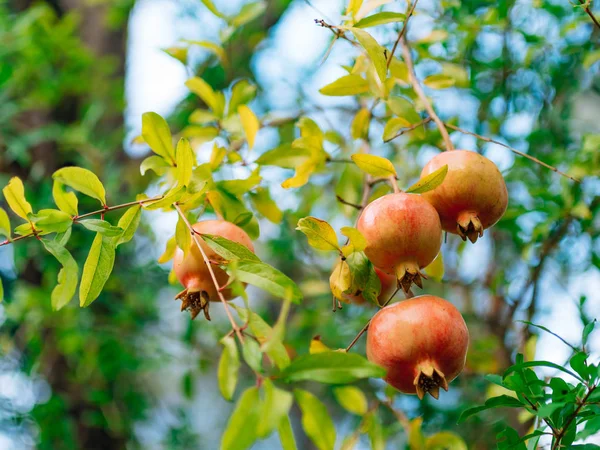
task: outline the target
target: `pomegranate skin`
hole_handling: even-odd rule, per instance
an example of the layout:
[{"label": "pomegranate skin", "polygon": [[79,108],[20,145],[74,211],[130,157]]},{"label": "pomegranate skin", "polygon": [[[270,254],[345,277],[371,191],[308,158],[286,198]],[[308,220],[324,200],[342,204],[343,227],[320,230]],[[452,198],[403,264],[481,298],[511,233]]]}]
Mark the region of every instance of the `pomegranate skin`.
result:
[{"label": "pomegranate skin", "polygon": [[422,170],[421,177],[428,175],[443,166],[448,164],[448,172],[442,184],[433,190],[422,194],[425,199],[432,204],[439,214],[443,229],[451,233],[458,234],[464,240],[468,239],[474,242],[483,235],[483,230],[492,226],[500,220],[507,208],[508,200],[508,194],[506,184],[497,166],[487,158],[475,152],[463,150],[455,150],[442,153],[434,157]]},{"label": "pomegranate skin", "polygon": [[[175,299],[182,299],[182,310],[189,308],[193,319],[203,309],[207,315],[207,301],[220,301],[219,297],[208,268],[194,240],[186,257],[181,249],[177,248],[174,257],[173,268],[178,280],[186,288]],[[202,234],[208,234],[220,236],[243,245],[250,250],[254,251],[252,241],[245,231],[232,223],[222,220],[205,220],[192,225],[195,231]],[[219,286],[225,285],[229,278],[225,271],[216,265],[211,265]],[[220,262],[221,258],[203,240],[199,239],[201,245],[209,260]],[[226,300],[233,299],[232,289],[225,289],[221,291]]]},{"label": "pomegranate skin", "polygon": [[[389,275],[377,268],[374,268],[375,272],[380,280],[381,284],[381,288],[380,293],[377,300],[379,305],[383,305],[388,299],[396,287],[397,283],[395,276]],[[355,295],[344,294],[344,298],[349,302],[359,305],[365,305],[368,303],[366,299],[365,300],[362,294]]]},{"label": "pomegranate skin", "polygon": [[428,202],[419,195],[403,193],[396,193],[383,196],[369,204],[363,211],[357,223],[357,228],[367,240],[366,255],[374,265],[386,273],[394,275],[406,293],[413,282],[422,288],[419,269],[426,267],[435,259],[441,247],[442,235],[440,220],[437,212]]},{"label": "pomegranate skin", "polygon": [[372,319],[367,332],[367,356],[369,360],[387,369],[386,382],[403,393],[417,394],[421,399],[427,392],[437,399],[439,395],[439,387],[448,390],[448,385],[464,368],[469,341],[469,333],[463,318],[459,311],[448,301],[432,295],[423,295],[388,306],[379,311]]}]

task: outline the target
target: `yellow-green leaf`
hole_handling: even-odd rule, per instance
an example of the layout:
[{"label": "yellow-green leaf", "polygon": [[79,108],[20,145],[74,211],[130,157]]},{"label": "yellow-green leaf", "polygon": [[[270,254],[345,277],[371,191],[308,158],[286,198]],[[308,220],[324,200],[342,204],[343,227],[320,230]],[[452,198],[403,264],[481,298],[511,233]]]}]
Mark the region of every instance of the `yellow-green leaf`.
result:
[{"label": "yellow-green leaf", "polygon": [[336,436],[334,424],[324,404],[315,396],[307,391],[295,388],[294,393],[297,402],[302,412],[302,426],[307,435],[319,450],[333,450]]},{"label": "yellow-green leaf", "polygon": [[298,166],[294,176],[284,181],[281,185],[284,189],[296,188],[304,186],[308,181],[311,175],[316,169],[317,163],[313,159],[309,159]]},{"label": "yellow-green leaf", "polygon": [[283,218],[283,212],[279,208],[275,201],[271,197],[268,188],[259,188],[250,193],[250,198],[256,210],[271,222],[276,224],[280,224]]},{"label": "yellow-green leaf", "polygon": [[190,231],[187,226],[184,220],[180,216],[177,223],[176,228],[176,232],[175,237],[177,246],[186,254],[190,250],[192,243],[192,239]]},{"label": "yellow-green leaf", "polygon": [[340,387],[334,388],[333,392],[336,399],[343,408],[352,413],[362,416],[368,411],[368,403],[365,394],[358,388],[354,386],[344,386]]},{"label": "yellow-green leaf", "polygon": [[287,416],[293,402],[293,398],[292,394],[276,387],[270,379],[265,378],[263,382],[264,396],[261,406],[259,415],[261,419],[258,425],[257,434],[259,438],[265,438],[271,434],[283,418]]},{"label": "yellow-green leaf", "polygon": [[220,391],[224,398],[230,401],[233,397],[237,383],[240,365],[238,349],[234,338],[230,336],[226,336],[221,341],[224,347],[222,354],[219,361],[218,370],[218,383]]},{"label": "yellow-green leaf", "polygon": [[410,450],[425,450],[425,438],[422,432],[421,427],[423,420],[421,416],[412,420],[411,421],[409,427],[409,444]]},{"label": "yellow-green leaf", "polygon": [[359,42],[367,52],[368,55],[372,62],[381,81],[385,83],[387,72],[387,62],[385,49],[367,32],[359,28],[351,28],[351,30]]},{"label": "yellow-green leaf", "polygon": [[357,15],[363,3],[363,0],[350,0],[347,7],[346,14],[351,16],[353,17]]},{"label": "yellow-green leaf", "polygon": [[323,343],[320,337],[321,336],[316,336],[311,340],[309,348],[309,353],[312,354],[327,352],[331,351],[333,350]]},{"label": "yellow-green leaf", "polygon": [[456,434],[451,432],[440,432],[426,439],[425,450],[469,450],[466,444],[462,438]]},{"label": "yellow-green leaf", "polygon": [[58,275],[58,283],[51,293],[51,305],[53,310],[59,310],[71,301],[76,291],[79,273],[79,268],[76,262],[69,252],[61,245],[55,241],[42,239],[43,245],[60,263],[63,266]]},{"label": "yellow-green leaf", "polygon": [[424,268],[425,273],[431,278],[438,282],[442,281],[444,274],[444,265],[443,258],[441,250],[440,252],[434,260],[434,261]]},{"label": "yellow-green leaf", "polygon": [[182,186],[187,186],[189,183],[192,175],[192,171],[196,161],[194,153],[188,140],[182,137],[177,144],[176,153],[176,159],[177,169],[176,167],[177,179],[181,187]]},{"label": "yellow-green leaf", "polygon": [[36,229],[40,234],[57,233],[65,232],[72,224],[72,220],[70,215],[62,211],[54,209],[43,209],[34,214],[30,214],[29,219],[34,225]]},{"label": "yellow-green leaf", "polygon": [[426,77],[422,82],[428,87],[435,89],[445,89],[451,87],[455,85],[455,80],[451,77],[447,75],[443,74],[437,74]]},{"label": "yellow-green leaf", "polygon": [[117,246],[129,242],[133,237],[138,228],[141,217],[141,212],[142,210],[140,205],[135,205],[128,209],[121,217],[118,222],[117,226],[123,230],[123,231],[119,236],[115,238],[115,246]]},{"label": "yellow-green leaf", "polygon": [[260,409],[260,405],[259,392],[257,387],[251,387],[246,390],[240,398],[232,414],[229,419],[227,426],[223,434],[221,444],[221,450],[244,450],[250,447],[257,440],[257,429],[260,419],[259,413]]},{"label": "yellow-green leaf", "polygon": [[155,155],[151,155],[143,160],[140,165],[140,172],[142,176],[149,170],[153,171],[159,176],[163,175],[172,167],[163,157]]},{"label": "yellow-green leaf", "polygon": [[290,421],[288,416],[283,417],[278,426],[278,434],[279,434],[282,447],[282,450],[297,450],[297,448],[293,432]]},{"label": "yellow-green leaf", "polygon": [[405,20],[406,16],[402,13],[388,11],[384,11],[362,19],[353,26],[356,28],[365,28],[396,22],[400,22]]},{"label": "yellow-green leaf", "polygon": [[326,221],[313,217],[307,217],[299,220],[296,229],[302,232],[307,236],[309,245],[317,249],[327,251],[340,251],[337,236],[333,228]]},{"label": "yellow-green leaf", "polygon": [[417,182],[406,190],[407,193],[418,193],[418,194],[430,191],[441,185],[445,178],[447,174],[449,166],[445,165],[428,175],[424,177]]},{"label": "yellow-green leaf", "polygon": [[398,59],[399,58],[393,57],[390,66],[390,72],[393,77],[402,81],[406,83],[410,83],[409,82],[408,68],[405,62]]},{"label": "yellow-green leaf", "polygon": [[342,260],[335,266],[330,277],[330,288],[334,296],[340,300],[344,300],[343,294],[347,292],[352,286],[352,276],[349,265],[346,261]]},{"label": "yellow-green leaf", "polygon": [[349,243],[342,248],[342,252],[346,257],[355,252],[360,252],[364,250],[367,246],[367,242],[365,238],[360,231],[355,228],[351,227],[341,227],[341,233],[345,236],[349,238]]},{"label": "yellow-green leaf", "polygon": [[395,96],[391,96],[386,102],[391,111],[397,116],[401,117],[406,120],[411,124],[419,123],[422,119],[421,118],[415,109],[414,105],[410,101],[403,97]]},{"label": "yellow-green leaf", "polygon": [[11,229],[10,220],[8,216],[8,215],[4,209],[0,207],[0,236],[4,236],[10,239],[11,235]]},{"label": "yellow-green leaf", "polygon": [[8,184],[2,191],[6,201],[13,212],[20,217],[28,221],[28,214],[32,213],[32,208],[25,198],[24,187],[21,179],[17,177],[12,177]]},{"label": "yellow-green leaf", "polygon": [[388,159],[378,156],[360,153],[352,155],[351,157],[354,162],[362,171],[375,177],[385,177],[396,176],[396,171],[392,163]]},{"label": "yellow-green leaf", "polygon": [[212,13],[217,17],[221,18],[225,18],[226,16],[218,10],[212,1],[213,0],[201,0],[202,2],[207,8]]},{"label": "yellow-green leaf", "polygon": [[228,60],[224,48],[218,44],[208,41],[183,40],[188,44],[195,45],[202,47],[214,53],[221,61],[224,65],[228,65]]},{"label": "yellow-green leaf", "polygon": [[210,159],[210,166],[213,171],[217,169],[221,164],[226,154],[226,149],[214,143],[213,148]]},{"label": "yellow-green leaf", "polygon": [[100,294],[113,269],[115,256],[115,247],[112,238],[104,236],[100,233],[97,233],[91,247],[83,269],[79,292],[80,302],[80,307],[88,307]]},{"label": "yellow-green leaf", "polygon": [[52,178],[69,187],[90,197],[98,199],[102,205],[106,205],[105,189],[98,177],[94,173],[87,169],[79,167],[66,167],[55,171]]},{"label": "yellow-green leaf", "polygon": [[152,202],[144,203],[143,206],[145,209],[152,210],[171,207],[175,202],[179,201],[186,191],[185,186],[177,186],[166,193],[162,199]]},{"label": "yellow-green leaf", "polygon": [[252,149],[254,146],[255,138],[257,133],[260,128],[260,123],[258,119],[252,110],[248,106],[244,105],[240,105],[238,108],[238,112],[247,141],[249,149]]},{"label": "yellow-green leaf", "polygon": [[358,75],[354,74],[344,76],[320,89],[319,92],[324,95],[331,96],[351,96],[361,94],[369,91],[369,85],[367,80]]},{"label": "yellow-green leaf", "polygon": [[262,14],[266,9],[266,3],[261,0],[258,1],[244,4],[241,9],[239,13],[234,17],[229,20],[230,24],[234,27],[239,27],[253,20]]},{"label": "yellow-green leaf", "polygon": [[369,128],[371,116],[369,109],[365,108],[361,108],[355,116],[352,122],[351,127],[351,135],[353,139],[368,139]]},{"label": "yellow-green leaf", "polygon": [[217,116],[221,116],[223,112],[217,95],[211,86],[205,81],[201,78],[197,77],[194,77],[187,80],[185,84],[188,89],[201,98],[204,102]]},{"label": "yellow-green leaf", "polygon": [[383,137],[383,142],[388,142],[396,137],[400,130],[411,126],[411,123],[405,119],[401,117],[393,117],[387,122],[384,128]]},{"label": "yellow-green leaf", "polygon": [[63,184],[59,181],[55,180],[53,184],[52,194],[55,202],[58,208],[62,211],[72,216],[76,216],[78,213],[78,200],[76,196],[73,192],[67,192]]},{"label": "yellow-green leaf", "polygon": [[172,140],[172,136],[168,125],[165,119],[155,112],[147,112],[142,115],[142,136],[144,140],[156,154],[173,163],[175,157],[175,153]]}]

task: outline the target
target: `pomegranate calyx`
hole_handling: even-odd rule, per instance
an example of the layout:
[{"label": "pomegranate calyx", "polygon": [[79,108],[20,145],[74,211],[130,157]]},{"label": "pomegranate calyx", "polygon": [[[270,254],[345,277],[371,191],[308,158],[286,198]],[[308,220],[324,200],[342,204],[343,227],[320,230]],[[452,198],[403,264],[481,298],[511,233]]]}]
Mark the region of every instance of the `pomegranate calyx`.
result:
[{"label": "pomegranate calyx", "polygon": [[473,243],[477,242],[478,237],[483,237],[483,231],[484,229],[480,220],[476,213],[472,212],[464,212],[459,215],[457,221],[457,233],[465,242],[467,238]]},{"label": "pomegranate calyx", "polygon": [[415,378],[413,383],[415,386],[417,395],[421,401],[428,392],[436,401],[439,397],[439,389],[440,387],[446,391],[448,391],[448,383],[443,373],[429,364],[419,366],[419,372]]},{"label": "pomegranate calyx", "polygon": [[419,266],[415,263],[401,263],[398,267],[397,265],[395,272],[397,280],[397,285],[402,288],[405,293],[408,293],[413,283],[417,285],[421,290],[423,287],[422,282],[422,278],[427,280],[427,277],[419,270]]},{"label": "pomegranate calyx", "polygon": [[181,307],[181,311],[188,310],[190,313],[192,321],[197,317],[200,312],[203,312],[206,319],[210,321],[211,319],[209,313],[209,297],[207,292],[197,290],[185,289],[175,296],[175,300],[182,299]]}]

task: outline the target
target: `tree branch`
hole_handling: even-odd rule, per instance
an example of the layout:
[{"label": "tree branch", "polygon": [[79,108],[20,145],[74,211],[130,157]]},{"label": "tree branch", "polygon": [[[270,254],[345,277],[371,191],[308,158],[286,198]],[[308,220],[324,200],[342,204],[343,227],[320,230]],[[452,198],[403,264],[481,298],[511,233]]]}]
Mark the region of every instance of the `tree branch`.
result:
[{"label": "tree branch", "polygon": [[584,11],[586,12],[598,29],[600,29],[600,23],[593,14],[589,6],[592,2],[590,1],[579,0],[580,5],[582,6]]},{"label": "tree branch", "polygon": [[409,1],[408,7],[409,7],[403,26],[400,31],[391,51],[388,57],[387,64],[388,70],[390,66],[395,53],[397,49],[398,45],[403,38],[406,32],[408,23],[416,7],[418,0],[416,0],[411,6]]}]

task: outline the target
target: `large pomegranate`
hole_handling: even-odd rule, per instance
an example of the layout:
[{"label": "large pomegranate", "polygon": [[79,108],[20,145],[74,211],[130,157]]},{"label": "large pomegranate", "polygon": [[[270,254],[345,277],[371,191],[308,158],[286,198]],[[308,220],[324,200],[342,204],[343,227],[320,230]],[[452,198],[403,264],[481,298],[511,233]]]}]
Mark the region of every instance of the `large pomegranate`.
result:
[{"label": "large pomegranate", "polygon": [[[193,320],[198,315],[200,311],[204,311],[206,317],[210,320],[208,313],[208,301],[220,301],[218,294],[208,268],[195,242],[193,240],[191,248],[184,258],[184,253],[180,248],[176,249],[173,265],[174,272],[178,279],[185,288],[175,299],[182,299],[182,310],[189,309]],[[223,220],[207,220],[193,224],[193,228],[197,233],[217,235],[243,245],[253,252],[254,250],[251,239],[242,228]],[[213,263],[212,268],[218,282],[219,286],[224,286],[229,278],[226,272],[217,265]],[[204,241],[200,240],[201,246],[210,261],[221,261],[221,259]],[[225,299],[230,300],[233,296],[231,289],[226,288],[221,291]]]},{"label": "large pomegranate", "polygon": [[[383,305],[389,298],[392,293],[396,287],[397,283],[395,276],[389,275],[377,268],[375,268],[375,272],[377,275],[381,283],[381,288],[380,293],[377,300],[379,305]],[[362,293],[358,293],[353,295],[349,294],[344,294],[344,298],[350,302],[359,305],[365,305],[367,302]]]},{"label": "large pomegranate", "polygon": [[367,356],[369,360],[387,369],[386,381],[401,392],[418,395],[421,400],[427,392],[437,399],[439,395],[439,387],[448,390],[448,383],[454,379],[464,368],[469,339],[469,333],[461,313],[449,302],[433,295],[423,295],[388,306],[379,311],[370,322],[367,334]]},{"label": "large pomegranate", "polygon": [[363,211],[358,221],[357,227],[367,240],[366,255],[374,265],[386,273],[394,275],[406,293],[409,289],[413,282],[422,288],[420,269],[425,267],[433,261],[439,252],[442,241],[442,234],[439,216],[435,209],[419,195],[402,193],[396,193],[383,196],[369,204]]},{"label": "large pomegranate", "polygon": [[501,173],[494,163],[485,157],[477,153],[464,150],[455,150],[442,153],[433,158],[423,169],[421,177],[428,175],[443,166],[448,164],[448,172],[442,184],[433,190],[423,194],[424,198],[431,203],[438,212],[444,230],[459,235],[464,240],[468,239],[473,243],[483,235],[483,230],[492,226],[500,220],[507,208],[508,198],[507,188]]}]

